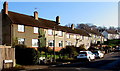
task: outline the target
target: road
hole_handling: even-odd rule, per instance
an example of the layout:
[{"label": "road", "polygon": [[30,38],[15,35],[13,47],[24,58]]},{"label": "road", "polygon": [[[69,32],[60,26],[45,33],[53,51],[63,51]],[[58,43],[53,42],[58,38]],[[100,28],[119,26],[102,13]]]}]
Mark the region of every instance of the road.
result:
[{"label": "road", "polygon": [[105,55],[105,57],[101,59],[97,59],[93,61],[89,62],[82,62],[71,64],[62,65],[51,67],[46,69],[42,69],[32,70],[30,71],[120,71],[120,52],[112,52],[110,53]]}]

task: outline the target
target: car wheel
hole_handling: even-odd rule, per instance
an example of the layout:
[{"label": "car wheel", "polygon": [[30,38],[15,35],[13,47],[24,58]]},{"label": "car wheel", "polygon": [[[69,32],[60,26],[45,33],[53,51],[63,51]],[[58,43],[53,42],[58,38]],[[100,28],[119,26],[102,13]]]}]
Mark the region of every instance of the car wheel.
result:
[{"label": "car wheel", "polygon": [[99,56],[100,59],[103,57]]}]

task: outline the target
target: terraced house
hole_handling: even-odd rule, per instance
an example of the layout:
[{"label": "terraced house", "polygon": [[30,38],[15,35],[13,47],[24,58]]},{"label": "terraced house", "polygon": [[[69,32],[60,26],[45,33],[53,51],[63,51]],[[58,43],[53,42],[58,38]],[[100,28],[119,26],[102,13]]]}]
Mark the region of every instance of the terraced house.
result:
[{"label": "terraced house", "polygon": [[[23,14],[18,13],[10,11],[8,11],[8,4],[6,1],[3,6],[4,7],[2,11],[2,36],[0,37],[4,38],[2,40],[2,44],[10,45],[14,44],[14,42],[16,39],[17,37],[18,44],[23,44],[27,45],[27,47],[37,48],[40,47],[39,45],[45,45],[45,47],[49,47],[51,48],[55,47],[55,50],[58,51],[68,45],[73,45],[78,47],[79,46],[83,44],[84,44],[86,49],[89,48],[90,44],[90,35],[85,31],[81,29],[77,30],[79,29],[74,28],[74,26],[72,23],[71,27],[67,27],[63,26],[60,25],[60,18],[61,17],[57,16],[55,21],[43,19],[38,17],[38,12],[36,11],[34,12],[34,16],[30,16]],[[40,41],[37,39],[41,39],[42,37],[44,41]],[[38,43],[39,41],[39,44]]]},{"label": "terraced house", "polygon": [[90,40],[91,44],[99,44],[104,42],[105,40],[106,42],[106,37],[105,39],[103,34],[102,36],[102,32],[101,34],[97,29],[93,27],[89,27],[89,26],[84,24],[80,24],[80,28],[85,30],[91,37],[90,38],[91,42]]},{"label": "terraced house", "polygon": [[120,39],[120,36],[118,31],[116,30],[105,30],[101,33],[105,36],[106,39]]}]

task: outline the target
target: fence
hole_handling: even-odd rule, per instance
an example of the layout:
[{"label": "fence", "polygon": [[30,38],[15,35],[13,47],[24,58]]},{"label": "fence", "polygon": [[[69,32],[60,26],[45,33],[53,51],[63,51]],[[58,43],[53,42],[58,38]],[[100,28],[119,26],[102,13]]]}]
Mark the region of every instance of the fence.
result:
[{"label": "fence", "polygon": [[6,46],[7,47],[0,46],[0,70],[4,68],[8,68],[16,66],[15,65],[15,48],[11,48]]}]

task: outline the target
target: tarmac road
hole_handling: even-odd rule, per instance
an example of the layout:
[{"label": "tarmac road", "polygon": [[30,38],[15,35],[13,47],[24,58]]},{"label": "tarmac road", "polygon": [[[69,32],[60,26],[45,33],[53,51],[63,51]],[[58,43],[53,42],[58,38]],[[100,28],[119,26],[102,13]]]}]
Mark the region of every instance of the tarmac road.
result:
[{"label": "tarmac road", "polygon": [[28,70],[31,71],[120,71],[120,52],[112,52],[110,53],[105,55],[105,57],[101,59],[97,59],[93,61],[89,62],[81,62],[72,64],[68,64],[62,65],[51,67],[44,69],[40,69]]}]

